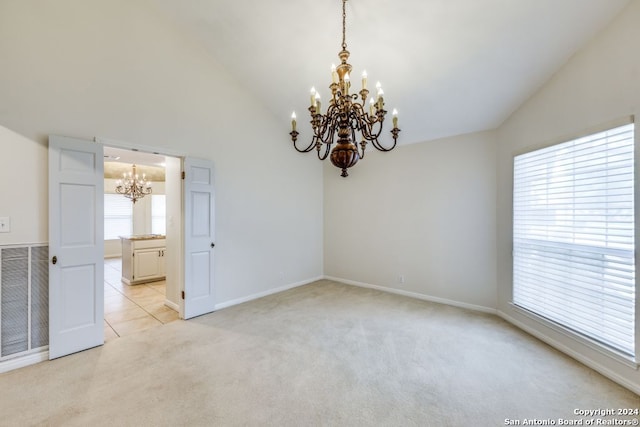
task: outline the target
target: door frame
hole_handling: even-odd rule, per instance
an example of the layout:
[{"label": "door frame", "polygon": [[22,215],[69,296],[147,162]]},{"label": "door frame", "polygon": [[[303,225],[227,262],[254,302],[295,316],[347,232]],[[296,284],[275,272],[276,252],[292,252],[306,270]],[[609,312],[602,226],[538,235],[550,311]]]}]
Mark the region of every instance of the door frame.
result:
[{"label": "door frame", "polygon": [[[170,149],[160,148],[126,142],[107,138],[95,137],[94,141],[108,147],[116,148],[124,150],[145,152],[163,156],[167,156],[176,158],[180,160],[180,169],[184,171],[184,163],[186,156],[184,153]],[[176,278],[178,281],[178,293],[184,290],[184,236],[185,230],[184,205],[184,186],[181,181],[180,190],[181,210],[180,227],[180,234],[176,246],[180,248],[176,255],[178,260],[178,267],[176,273]],[[184,319],[184,304],[180,298],[175,305],[170,307],[178,311],[180,319]],[[176,180],[180,179],[178,176]]]}]

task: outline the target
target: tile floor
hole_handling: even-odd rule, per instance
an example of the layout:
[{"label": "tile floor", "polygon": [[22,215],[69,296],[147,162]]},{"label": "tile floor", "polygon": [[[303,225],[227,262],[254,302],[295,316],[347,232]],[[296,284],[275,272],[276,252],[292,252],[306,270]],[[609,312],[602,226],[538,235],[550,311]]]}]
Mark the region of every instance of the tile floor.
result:
[{"label": "tile floor", "polygon": [[104,320],[105,342],[115,339],[119,337],[161,325],[178,319],[178,313],[172,309],[164,305],[166,290],[166,281],[158,281],[135,285],[127,285],[121,281],[121,259],[117,258],[105,259],[104,266]]}]

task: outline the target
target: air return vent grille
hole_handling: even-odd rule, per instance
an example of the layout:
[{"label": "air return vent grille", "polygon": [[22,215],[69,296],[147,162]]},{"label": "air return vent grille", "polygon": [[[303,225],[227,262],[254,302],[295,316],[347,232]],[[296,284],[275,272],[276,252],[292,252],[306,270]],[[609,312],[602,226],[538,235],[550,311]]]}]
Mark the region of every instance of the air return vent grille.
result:
[{"label": "air return vent grille", "polygon": [[10,247],[0,247],[0,359],[27,353],[31,351],[48,345],[48,247],[40,245],[32,246]]}]

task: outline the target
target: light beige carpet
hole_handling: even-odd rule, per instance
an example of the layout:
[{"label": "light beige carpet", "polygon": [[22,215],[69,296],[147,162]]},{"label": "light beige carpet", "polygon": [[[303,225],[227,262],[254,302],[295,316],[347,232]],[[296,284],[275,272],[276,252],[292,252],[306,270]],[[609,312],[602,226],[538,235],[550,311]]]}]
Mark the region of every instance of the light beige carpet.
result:
[{"label": "light beige carpet", "polygon": [[187,321],[179,321],[110,342],[101,347],[0,375],[0,425],[167,426],[502,426],[506,420],[575,418],[573,409],[640,408],[639,397],[508,324],[497,317],[327,281],[322,281]]}]

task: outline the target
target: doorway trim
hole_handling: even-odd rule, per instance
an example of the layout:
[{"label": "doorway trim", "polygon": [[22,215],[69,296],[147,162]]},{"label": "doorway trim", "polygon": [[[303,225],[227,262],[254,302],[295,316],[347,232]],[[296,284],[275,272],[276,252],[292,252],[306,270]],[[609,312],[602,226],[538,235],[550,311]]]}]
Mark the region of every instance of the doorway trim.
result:
[{"label": "doorway trim", "polygon": [[[174,150],[155,147],[112,139],[99,137],[95,137],[93,141],[106,147],[117,148],[123,150],[151,153],[157,155],[175,158],[179,160],[179,171],[176,171],[174,184],[178,182],[179,195],[178,193],[180,218],[178,220],[177,229],[180,230],[178,235],[167,234],[167,242],[174,250],[175,255],[170,257],[174,263],[174,268],[170,269],[173,273],[173,277],[170,277],[171,281],[175,281],[176,287],[174,296],[178,301],[173,301],[165,297],[165,305],[177,311],[180,319],[184,319],[184,306],[180,300],[180,293],[184,288],[184,236],[185,228],[183,198],[184,200],[184,186],[178,172],[184,170],[185,154]],[[165,166],[165,191],[169,185],[169,174]]]}]

